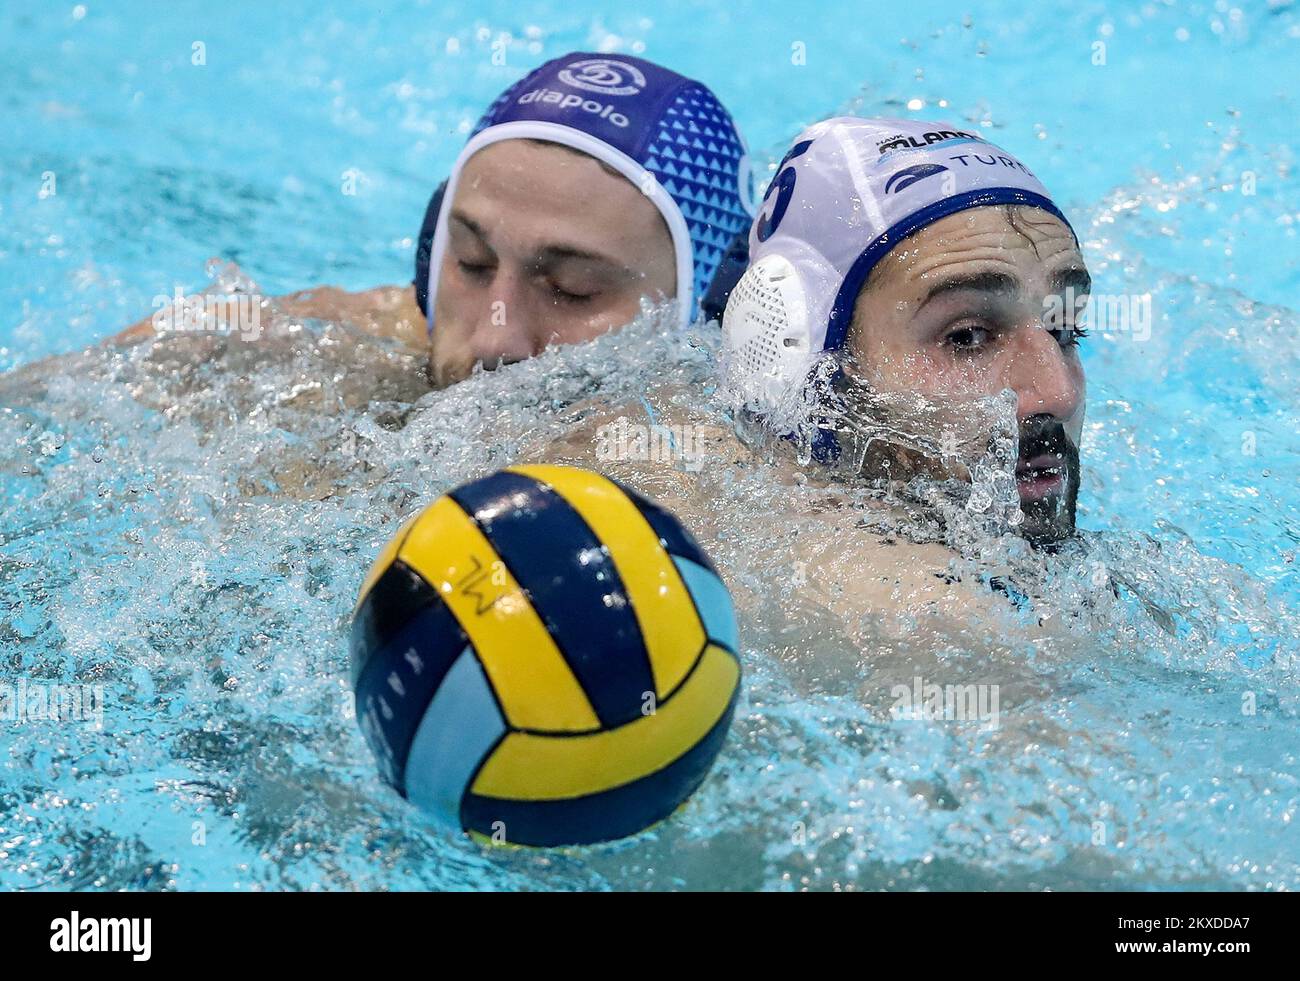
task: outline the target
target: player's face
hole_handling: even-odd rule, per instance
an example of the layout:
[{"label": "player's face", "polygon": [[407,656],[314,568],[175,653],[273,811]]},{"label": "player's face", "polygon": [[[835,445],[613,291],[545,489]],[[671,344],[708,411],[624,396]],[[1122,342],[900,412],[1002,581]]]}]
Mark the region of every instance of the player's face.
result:
[{"label": "player's face", "polygon": [[443,257],[435,301],[431,361],[434,380],[443,385],[464,379],[478,362],[489,368],[535,356],[549,345],[583,342],[629,322],[639,314],[643,296],[656,301],[676,295],[676,256],[666,224],[656,206],[629,181],[603,168],[595,159],[560,146],[510,139],[483,148],[465,164],[450,205],[448,246]]},{"label": "player's face", "polygon": [[1087,295],[1091,281],[1070,229],[1056,217],[1036,209],[989,206],[944,217],[898,244],[873,272],[857,302],[847,345],[855,369],[874,391],[889,393],[916,393],[957,413],[972,399],[1009,390],[1015,394],[1021,447],[1016,476],[1027,538],[1052,541],[1072,533],[1079,480],[1078,448],[1085,414],[1085,378],[1078,350],[1079,331],[1070,308],[1054,319],[1046,312],[1061,310],[1052,300],[1068,294]]}]

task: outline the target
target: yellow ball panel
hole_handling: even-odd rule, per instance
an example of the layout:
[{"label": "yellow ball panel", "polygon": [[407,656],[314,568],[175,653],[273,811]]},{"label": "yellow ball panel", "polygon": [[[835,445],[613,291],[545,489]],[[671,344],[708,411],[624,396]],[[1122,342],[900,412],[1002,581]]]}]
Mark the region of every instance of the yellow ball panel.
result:
[{"label": "yellow ball panel", "polygon": [[706,637],[688,590],[672,560],[634,504],[619,487],[599,474],[575,468],[551,465],[533,465],[507,468],[550,485],[581,515],[600,541],[605,544],[625,587],[649,654],[658,698],[663,698],[673,690],[693,665]]},{"label": "yellow ball panel", "polygon": [[551,732],[596,730],[601,725],[584,691],[540,618],[494,549],[468,515],[448,496],[431,505],[412,529],[399,553],[400,560],[417,571],[439,594],[472,642],[511,727]]},{"label": "yellow ball panel", "polygon": [[557,800],[595,794],[626,784],[666,767],[702,740],[725,713],[739,682],[740,670],[734,655],[710,644],[704,651],[694,672],[672,697],[652,714],[612,730],[574,737],[555,737],[519,732],[509,734],[484,765],[471,788],[477,795],[512,800]]},{"label": "yellow ball panel", "polygon": [[426,513],[427,509],[407,518],[398,531],[386,544],[369,570],[361,587],[353,615],[367,596],[377,580],[396,558],[401,544],[412,526]]}]

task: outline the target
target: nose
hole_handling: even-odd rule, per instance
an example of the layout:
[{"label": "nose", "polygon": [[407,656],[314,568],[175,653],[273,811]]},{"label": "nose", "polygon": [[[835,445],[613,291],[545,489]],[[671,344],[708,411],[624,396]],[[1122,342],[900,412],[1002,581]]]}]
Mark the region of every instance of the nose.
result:
[{"label": "nose", "polygon": [[518,275],[502,267],[493,278],[492,283],[479,300],[481,306],[476,315],[470,346],[474,359],[490,369],[500,364],[511,364],[540,354],[543,345],[539,345],[536,334],[532,329],[523,282]]},{"label": "nose", "polygon": [[1018,401],[1018,417],[1022,420],[1045,413],[1063,421],[1070,418],[1082,407],[1084,393],[1082,370],[1075,358],[1062,348],[1057,339],[1039,324],[1021,328],[1008,370],[1006,385],[1016,393]]}]

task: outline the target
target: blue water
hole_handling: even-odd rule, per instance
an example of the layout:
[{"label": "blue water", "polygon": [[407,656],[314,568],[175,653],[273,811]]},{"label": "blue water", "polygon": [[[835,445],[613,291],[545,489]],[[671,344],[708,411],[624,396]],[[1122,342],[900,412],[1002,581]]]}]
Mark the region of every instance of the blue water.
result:
[{"label": "blue water", "polygon": [[[1296,136],[1300,14],[1291,3],[814,5],[658,2],[643,15],[572,3],[482,3],[212,5],[125,3],[0,8],[0,372],[0,680],[105,685],[104,727],[0,723],[0,886],[7,888],[834,887],[1063,886],[1293,888],[1300,884],[1297,620],[1300,477]],[[206,285],[206,258],[233,260],[269,294],[327,282],[353,289],[407,280],[421,212],[481,108],[532,65],[572,48],[639,53],[708,82],[735,114],[765,175],[800,126],[838,111],[946,119],[990,133],[1041,175],[1079,231],[1098,291],[1153,294],[1151,340],[1097,334],[1084,343],[1090,396],[1080,520],[1106,570],[1138,584],[1156,611],[1102,610],[1088,564],[1047,569],[1064,609],[1090,619],[1073,654],[1018,651],[1043,690],[997,734],[885,722],[857,696],[874,652],[906,648],[883,622],[850,639],[771,571],[759,505],[771,491],[749,474],[720,475],[718,495],[735,506],[735,533],[705,537],[738,592],[746,647],[746,699],[717,772],[677,820],[650,836],[586,853],[501,855],[435,829],[383,789],[348,710],[342,630],[365,565],[405,512],[566,428],[561,406],[580,394],[635,396],[647,383],[643,349],[616,339],[427,396],[404,357],[321,325],[248,351],[227,344],[98,354],[32,370],[37,359],[76,352],[151,311],[153,296]],[[707,387],[710,347],[650,339],[664,375]],[[956,646],[937,653],[950,666],[987,657]]]}]

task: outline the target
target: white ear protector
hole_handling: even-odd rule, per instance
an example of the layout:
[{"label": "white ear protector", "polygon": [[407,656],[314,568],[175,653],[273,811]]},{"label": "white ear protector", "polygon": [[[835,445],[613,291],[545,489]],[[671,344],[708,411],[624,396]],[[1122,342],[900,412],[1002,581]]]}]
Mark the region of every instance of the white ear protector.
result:
[{"label": "white ear protector", "polygon": [[773,253],[750,266],[731,293],[723,319],[724,345],[733,368],[737,394],[753,409],[770,411],[780,403],[788,391],[803,381],[814,359],[809,332],[809,314],[806,291],[798,270],[782,255]]}]

